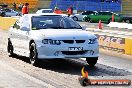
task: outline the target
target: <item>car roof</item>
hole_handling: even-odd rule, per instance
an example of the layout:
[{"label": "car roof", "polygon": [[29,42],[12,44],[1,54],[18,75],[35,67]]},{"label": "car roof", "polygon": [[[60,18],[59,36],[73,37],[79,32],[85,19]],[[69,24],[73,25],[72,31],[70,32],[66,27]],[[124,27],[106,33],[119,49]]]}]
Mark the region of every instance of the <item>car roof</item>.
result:
[{"label": "car roof", "polygon": [[61,14],[49,13],[40,13],[38,14],[24,14],[24,16],[30,16],[28,17],[37,16],[42,16],[44,15],[47,16],[45,15],[50,16],[48,15],[57,16],[68,16],[65,14]]},{"label": "car roof", "polygon": [[108,12],[112,13],[114,12],[108,11],[98,11],[101,12]]}]

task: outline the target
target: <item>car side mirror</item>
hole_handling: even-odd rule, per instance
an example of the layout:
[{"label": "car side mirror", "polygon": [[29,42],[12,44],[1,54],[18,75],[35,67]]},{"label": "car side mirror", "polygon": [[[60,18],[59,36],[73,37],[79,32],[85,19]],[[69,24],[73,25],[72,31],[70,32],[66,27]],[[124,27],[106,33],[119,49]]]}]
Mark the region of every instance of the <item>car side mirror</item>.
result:
[{"label": "car side mirror", "polygon": [[82,26],[82,30],[86,30],[86,26]]},{"label": "car side mirror", "polygon": [[15,28],[14,25],[12,25],[9,27]]},{"label": "car side mirror", "polygon": [[26,27],[21,27],[20,29],[23,31],[30,31],[30,29]]}]

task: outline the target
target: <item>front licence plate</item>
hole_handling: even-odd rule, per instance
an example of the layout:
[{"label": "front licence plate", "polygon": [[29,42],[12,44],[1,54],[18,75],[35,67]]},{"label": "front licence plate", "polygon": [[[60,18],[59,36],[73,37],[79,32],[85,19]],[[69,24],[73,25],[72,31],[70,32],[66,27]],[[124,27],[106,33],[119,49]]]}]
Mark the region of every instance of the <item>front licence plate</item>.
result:
[{"label": "front licence plate", "polygon": [[69,47],[68,50],[71,51],[83,51],[83,47]]}]

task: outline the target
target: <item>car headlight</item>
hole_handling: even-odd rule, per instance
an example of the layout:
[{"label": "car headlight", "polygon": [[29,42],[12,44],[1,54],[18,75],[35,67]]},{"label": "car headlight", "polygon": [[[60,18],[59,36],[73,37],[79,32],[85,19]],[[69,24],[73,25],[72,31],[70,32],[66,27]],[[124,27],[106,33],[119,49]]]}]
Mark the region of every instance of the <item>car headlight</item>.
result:
[{"label": "car headlight", "polygon": [[95,39],[90,39],[88,40],[88,44],[94,44],[98,42],[97,38],[93,38]]},{"label": "car headlight", "polygon": [[60,45],[61,43],[61,41],[59,40],[45,39],[43,39],[42,42],[43,44],[47,44],[56,45]]}]

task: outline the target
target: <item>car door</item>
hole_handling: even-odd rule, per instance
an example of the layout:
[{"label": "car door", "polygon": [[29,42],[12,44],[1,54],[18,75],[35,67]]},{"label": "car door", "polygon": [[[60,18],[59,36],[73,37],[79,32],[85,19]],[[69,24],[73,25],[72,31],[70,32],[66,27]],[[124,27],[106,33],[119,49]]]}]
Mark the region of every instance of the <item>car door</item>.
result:
[{"label": "car door", "polygon": [[11,16],[12,14],[12,13],[10,9],[7,9],[5,13],[6,16]]},{"label": "car door", "polygon": [[29,42],[30,38],[29,40],[30,32],[30,24],[29,17],[28,16],[24,16],[21,22],[20,29],[19,31],[18,29],[19,33],[18,31],[19,35],[18,38],[21,43],[21,47],[19,48],[21,48],[21,52],[26,54],[29,53]]},{"label": "car door", "polygon": [[78,20],[82,21],[83,20],[83,16],[86,15],[84,13],[80,13],[78,16]]},{"label": "car door", "polygon": [[104,12],[102,18],[103,21],[105,22],[109,22],[111,20],[112,14],[111,12]]},{"label": "car door", "polygon": [[5,14],[7,15],[5,16],[16,16],[18,14],[16,12],[12,10],[8,10]]},{"label": "car door", "polygon": [[14,50],[14,52],[19,50],[19,46],[20,48],[21,46],[19,38],[18,40],[19,34],[20,30],[19,32],[20,28],[20,21],[18,21],[20,20],[16,21],[14,25],[12,25],[14,26],[10,28],[9,32],[9,36],[11,40]]},{"label": "car door", "polygon": [[98,23],[100,19],[102,21],[103,23],[106,17],[105,13],[103,12],[99,12],[97,19],[97,21]]},{"label": "car door", "polygon": [[99,18],[99,13],[96,12],[96,13],[88,15],[88,16],[92,21],[93,22],[98,22]]}]

